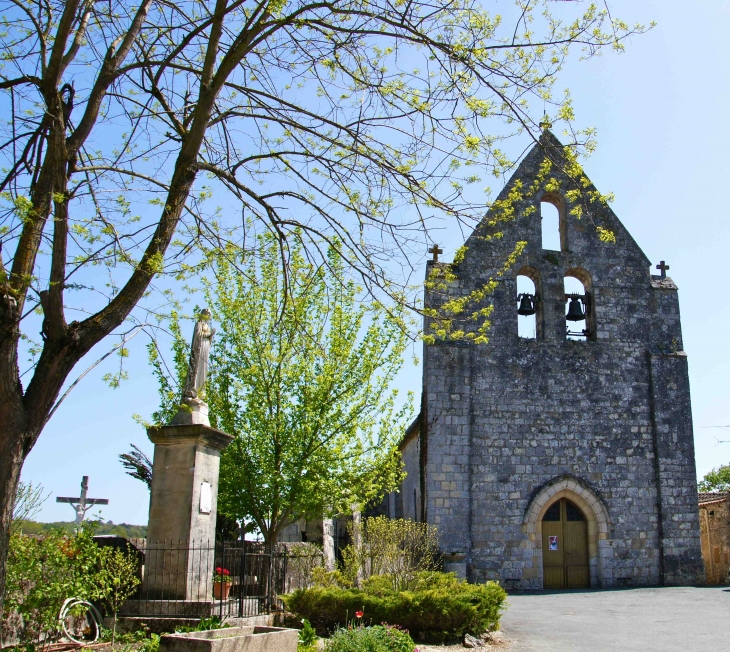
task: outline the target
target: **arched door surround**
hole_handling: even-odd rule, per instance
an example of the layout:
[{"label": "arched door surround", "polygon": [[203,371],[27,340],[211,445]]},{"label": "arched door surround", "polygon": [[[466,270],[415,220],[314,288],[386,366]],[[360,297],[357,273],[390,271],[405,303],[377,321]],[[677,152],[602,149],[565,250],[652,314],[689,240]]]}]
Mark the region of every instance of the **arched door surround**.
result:
[{"label": "arched door surround", "polygon": [[577,477],[565,475],[551,480],[535,492],[529,502],[525,511],[523,521],[523,531],[528,535],[526,545],[532,552],[531,574],[538,579],[538,586],[544,587],[543,562],[543,518],[548,509],[557,501],[564,498],[571,502],[579,509],[586,519],[586,530],[589,580],[590,588],[602,587],[603,573],[601,561],[601,551],[610,534],[611,526],[608,511],[603,501],[589,485]]}]

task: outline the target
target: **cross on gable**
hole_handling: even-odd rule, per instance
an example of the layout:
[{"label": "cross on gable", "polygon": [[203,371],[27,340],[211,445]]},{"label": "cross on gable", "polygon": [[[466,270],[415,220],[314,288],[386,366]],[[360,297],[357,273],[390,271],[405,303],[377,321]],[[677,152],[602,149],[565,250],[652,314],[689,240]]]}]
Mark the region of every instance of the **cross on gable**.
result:
[{"label": "cross on gable", "polygon": [[436,244],[435,244],[430,248],[428,249],[428,253],[434,254],[433,255],[433,262],[438,262],[438,256],[443,253],[443,250]]},{"label": "cross on gable", "polygon": [[83,476],[81,484],[81,493],[78,498],[72,497],[57,497],[56,503],[70,503],[76,512],[76,523],[83,521],[86,513],[93,505],[109,505],[109,499],[87,498],[88,484],[88,476]]},{"label": "cross on gable", "polygon": [[670,266],[666,265],[665,261],[661,260],[660,264],[656,265],[656,269],[660,270],[661,276],[662,279],[666,278],[666,271],[670,269]]}]

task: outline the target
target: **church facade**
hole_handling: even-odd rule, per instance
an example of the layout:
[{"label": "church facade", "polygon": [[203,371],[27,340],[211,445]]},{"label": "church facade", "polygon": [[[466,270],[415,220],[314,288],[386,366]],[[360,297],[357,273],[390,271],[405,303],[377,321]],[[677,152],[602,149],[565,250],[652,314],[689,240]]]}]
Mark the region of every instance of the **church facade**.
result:
[{"label": "church facade", "polygon": [[[701,584],[705,579],[701,551],[687,358],[683,350],[677,289],[661,263],[660,274],[653,274],[650,262],[607,204],[592,203],[590,216],[572,217],[568,189],[576,187],[563,171],[563,147],[547,129],[507,184],[498,199],[517,196],[514,220],[490,227],[491,212],[467,240],[465,254],[458,264],[430,261],[427,274],[449,271],[453,276],[445,287],[426,290],[426,306],[468,294],[494,278],[497,286],[483,305],[492,304],[488,344],[444,339],[424,345],[422,410],[400,444],[407,474],[399,493],[390,495],[390,515],[426,521],[437,526],[446,567],[476,583],[498,579],[506,588],[525,589]],[[551,161],[549,191],[521,197],[517,190],[535,185],[547,159]],[[543,248],[546,208],[557,209],[557,244]],[[517,262],[499,276],[506,258],[522,240],[527,243]],[[597,225],[614,233],[615,243],[602,240]],[[504,234],[498,238],[483,237],[496,227]],[[527,336],[518,331],[518,321],[527,321]],[[588,184],[580,201],[596,188]]]}]

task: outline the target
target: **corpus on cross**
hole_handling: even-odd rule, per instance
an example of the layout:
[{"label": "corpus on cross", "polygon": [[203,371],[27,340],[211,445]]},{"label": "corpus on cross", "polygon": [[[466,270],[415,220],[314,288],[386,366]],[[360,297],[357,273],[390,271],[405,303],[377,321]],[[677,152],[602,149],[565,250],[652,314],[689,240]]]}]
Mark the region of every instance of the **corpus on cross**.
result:
[{"label": "corpus on cross", "polygon": [[76,513],[75,523],[81,523],[84,519],[87,511],[94,505],[109,505],[109,499],[87,498],[88,484],[88,476],[83,476],[81,484],[81,493],[78,498],[66,497],[57,497],[56,503],[68,503],[72,505]]}]

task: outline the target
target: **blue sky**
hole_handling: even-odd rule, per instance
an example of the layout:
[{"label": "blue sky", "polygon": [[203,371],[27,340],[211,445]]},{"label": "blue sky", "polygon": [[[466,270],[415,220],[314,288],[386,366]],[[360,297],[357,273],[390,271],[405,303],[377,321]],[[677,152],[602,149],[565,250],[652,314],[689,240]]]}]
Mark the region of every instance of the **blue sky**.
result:
[{"label": "blue sky", "polygon": [[[720,285],[730,262],[730,48],[730,0],[688,4],[674,0],[648,0],[641,3],[615,0],[609,4],[612,12],[630,22],[659,22],[651,33],[633,38],[623,55],[608,54],[585,62],[570,61],[557,85],[570,87],[579,124],[598,128],[598,150],[584,165],[589,176],[601,192],[615,192],[614,210],[655,266],[662,259],[671,266],[669,273],[679,287],[685,349],[689,356],[698,474],[703,474],[718,464],[730,462],[730,442],[730,432],[712,427],[730,424],[730,346],[726,329],[730,319],[729,293]],[[142,428],[132,420],[133,413],[148,417],[157,405],[156,387],[147,364],[142,335],[131,343],[130,379],[114,391],[100,380],[116,363],[103,364],[86,376],[53,416],[25,464],[22,479],[42,484],[51,495],[40,516],[41,521],[72,520],[71,507],[54,503],[57,495],[77,495],[82,474],[90,476],[90,496],[111,499],[100,513],[105,520],[142,524],[147,522],[148,493],[143,484],[126,476],[116,457],[134,443],[151,454],[152,448]],[[402,390],[420,391],[420,370],[409,363],[397,381]],[[456,232],[443,234],[444,260],[449,260],[462,238]],[[486,7],[498,4],[485,0]]]}]

